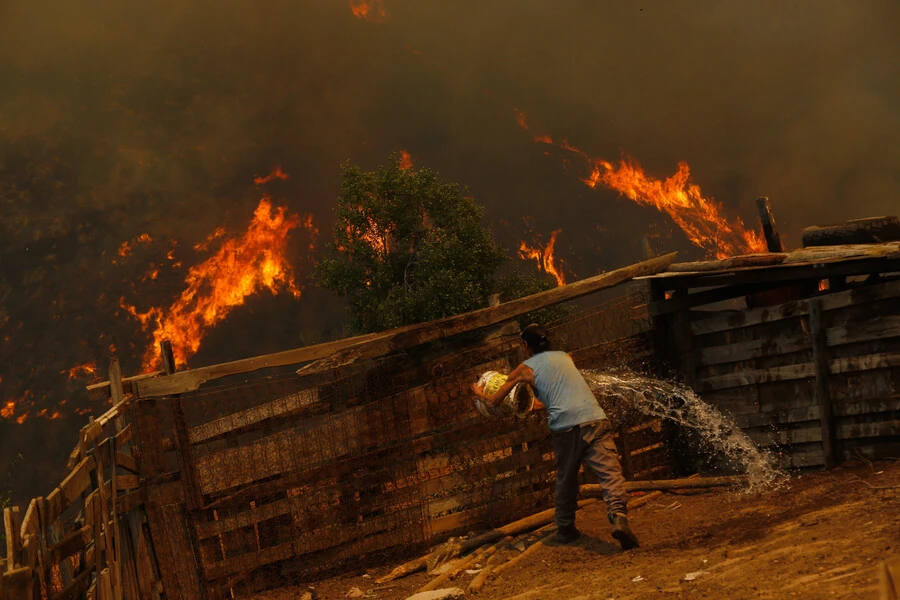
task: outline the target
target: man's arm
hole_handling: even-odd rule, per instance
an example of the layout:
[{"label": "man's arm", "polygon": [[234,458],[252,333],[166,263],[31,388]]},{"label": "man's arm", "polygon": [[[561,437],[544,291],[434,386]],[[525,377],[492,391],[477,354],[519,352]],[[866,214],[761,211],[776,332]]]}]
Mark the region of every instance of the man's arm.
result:
[{"label": "man's arm", "polygon": [[509,393],[517,383],[524,382],[534,387],[533,370],[523,363],[515,368],[509,375],[505,383],[492,395],[485,394],[483,388],[476,383],[472,385],[474,393],[491,405],[495,406],[501,402]]}]

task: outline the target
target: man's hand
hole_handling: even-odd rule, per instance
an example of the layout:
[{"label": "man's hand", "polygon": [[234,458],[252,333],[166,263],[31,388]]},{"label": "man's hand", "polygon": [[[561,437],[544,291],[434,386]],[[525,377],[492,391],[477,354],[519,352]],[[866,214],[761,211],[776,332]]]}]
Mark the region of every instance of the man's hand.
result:
[{"label": "man's hand", "polygon": [[484,386],[479,386],[478,382],[472,383],[472,391],[480,398],[484,399],[488,399],[487,395],[484,392]]}]

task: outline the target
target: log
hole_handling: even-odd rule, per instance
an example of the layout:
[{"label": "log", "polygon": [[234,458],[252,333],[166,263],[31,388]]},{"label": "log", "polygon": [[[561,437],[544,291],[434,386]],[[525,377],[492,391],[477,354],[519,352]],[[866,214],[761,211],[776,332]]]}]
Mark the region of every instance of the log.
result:
[{"label": "log", "polygon": [[802,243],[803,247],[812,246],[826,246],[848,244],[868,244],[900,240],[900,219],[895,216],[883,216],[850,220],[840,223],[831,225],[806,227],[802,233]]},{"label": "log", "polygon": [[666,272],[679,273],[694,273],[751,267],[770,266],[783,263],[788,255],[784,251],[735,256],[723,259],[680,263],[672,263]]},{"label": "log", "polygon": [[676,253],[666,255],[502,304],[430,322],[411,325],[383,332],[354,337],[306,347],[176,373],[167,376],[134,381],[141,398],[169,395],[195,390],[204,382],[229,375],[329,358],[317,368],[328,368],[337,364],[348,364],[357,360],[372,358],[405,348],[496,324],[536,310],[571,300],[627,282],[639,276],[651,275],[663,271],[674,262]]},{"label": "log", "polygon": [[[739,485],[746,481],[746,476],[739,475],[737,476],[724,476],[716,477],[637,481],[626,481],[625,486],[628,492],[640,491],[663,490],[691,489],[698,488],[723,487]],[[587,496],[601,496],[601,486],[597,484],[587,484],[580,487],[580,494]]]},{"label": "log", "polygon": [[853,244],[826,246],[811,246],[792,251],[785,260],[783,264],[840,261],[850,259],[872,258],[893,259],[900,257],[900,241],[874,244]]},{"label": "log", "polygon": [[769,252],[783,252],[784,249],[782,241],[778,233],[768,197],[761,197],[757,199],[757,206],[760,220],[763,230]]},{"label": "log", "polygon": [[835,465],[837,448],[834,439],[834,424],[832,416],[832,403],[830,385],[829,356],[826,339],[826,332],[824,328],[822,303],[819,298],[809,300],[809,330],[812,343],[815,371],[816,396],[820,411],[821,438],[826,468],[831,468]]},{"label": "log", "polygon": [[657,498],[663,495],[663,491],[653,491],[653,492],[637,498],[628,501],[627,506],[629,510],[631,510],[640,507]]}]

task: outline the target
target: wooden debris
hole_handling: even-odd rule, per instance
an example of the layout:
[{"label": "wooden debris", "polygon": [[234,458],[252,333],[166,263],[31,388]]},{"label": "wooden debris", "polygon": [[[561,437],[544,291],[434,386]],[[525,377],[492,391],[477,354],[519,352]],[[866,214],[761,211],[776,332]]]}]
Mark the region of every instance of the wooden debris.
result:
[{"label": "wooden debris", "polygon": [[554,530],[553,532],[547,535],[527,548],[527,549],[507,562],[492,569],[491,574],[492,577],[497,577],[504,571],[513,566],[525,558],[535,553],[543,547],[555,537],[556,533]]}]

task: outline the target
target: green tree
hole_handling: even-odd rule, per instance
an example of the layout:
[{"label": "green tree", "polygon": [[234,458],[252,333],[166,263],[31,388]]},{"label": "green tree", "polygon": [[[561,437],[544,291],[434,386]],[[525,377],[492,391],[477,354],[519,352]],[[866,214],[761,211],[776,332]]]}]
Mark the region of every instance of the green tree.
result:
[{"label": "green tree", "polygon": [[330,255],[316,264],[316,278],[320,285],[348,298],[354,327],[369,332],[436,319],[484,307],[487,297],[496,290],[495,273],[508,257],[481,223],[483,210],[465,190],[454,184],[442,182],[437,173],[427,169],[402,169],[398,155],[392,155],[390,164],[368,172],[349,164],[343,166],[343,181],[336,211],[336,221]]}]

